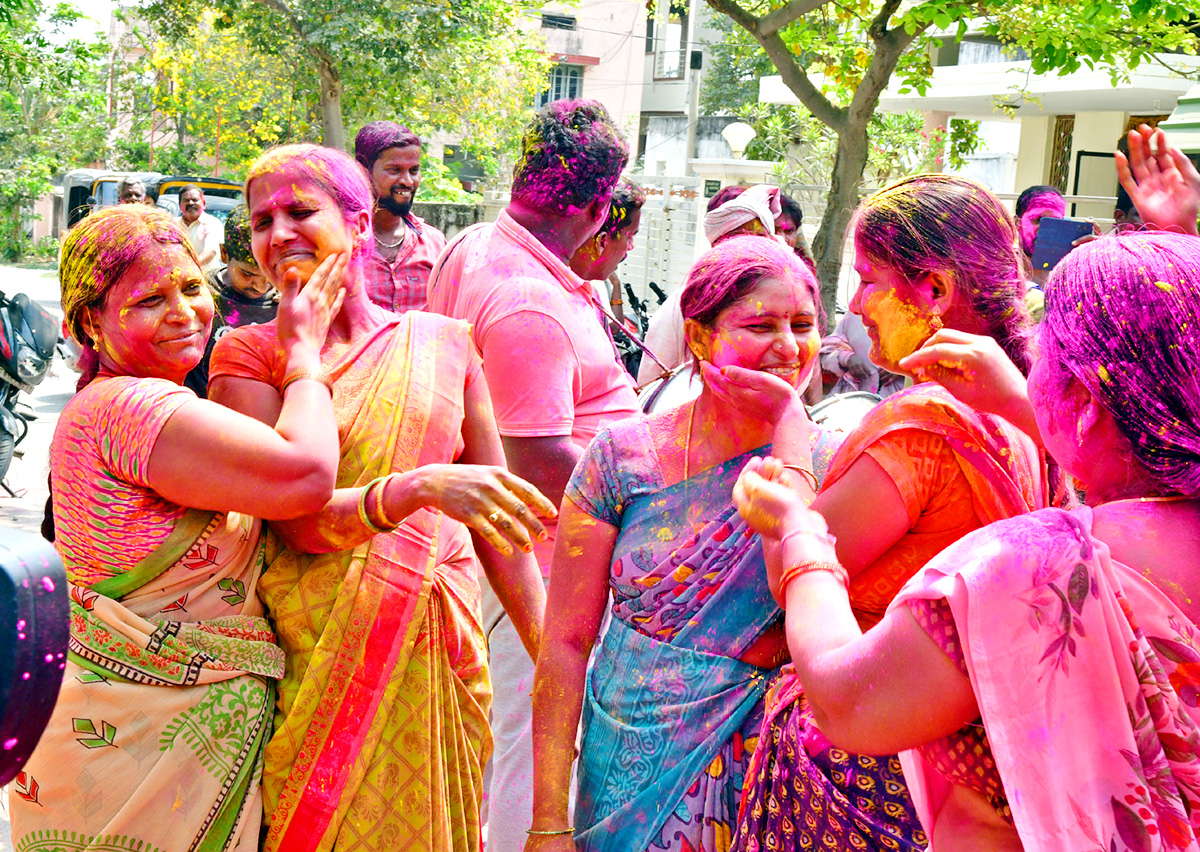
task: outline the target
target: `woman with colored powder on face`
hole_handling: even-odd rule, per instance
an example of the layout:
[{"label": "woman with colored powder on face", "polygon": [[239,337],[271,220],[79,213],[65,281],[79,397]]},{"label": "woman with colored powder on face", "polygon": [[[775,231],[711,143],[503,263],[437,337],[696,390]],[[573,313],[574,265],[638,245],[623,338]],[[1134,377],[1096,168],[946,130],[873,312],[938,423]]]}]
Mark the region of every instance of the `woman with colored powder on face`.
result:
[{"label": "woman with colored powder on face", "polygon": [[[585,452],[565,493],[548,601],[545,637],[534,686],[534,816],[527,852],[559,850],[715,850],[727,848],[734,827],[745,764],[762,717],[763,697],[780,661],[779,609],[769,600],[760,541],[739,522],[730,501],[732,483],[747,460],[771,452],[804,469],[810,496],[832,453],[828,437],[817,438],[797,393],[816,366],[821,302],[815,277],[786,245],[760,237],[742,236],[725,240],[702,256],[690,273],[681,301],[689,347],[705,384],[698,399],[670,411],[630,419],[600,432]],[[569,775],[582,707],[583,724],[574,830],[568,808]],[[595,653],[593,671],[584,679],[588,660],[612,592],[611,621]]]},{"label": "woman with colored powder on face", "polygon": [[[273,284],[297,273],[303,282],[333,252],[351,257],[343,282],[344,299],[319,358],[331,379],[341,450],[336,492],[324,507],[299,519],[272,525],[283,545],[269,553],[260,591],[289,660],[287,674],[280,680],[275,735],[267,747],[264,783],[268,850],[366,849],[479,850],[481,842],[479,815],[483,771],[491,746],[488,716],[490,698],[475,551],[532,656],[536,655],[545,590],[531,552],[531,537],[545,533],[535,514],[550,517],[555,510],[532,486],[507,472],[479,360],[465,323],[418,311],[396,315],[369,302],[360,263],[370,247],[372,194],[364,170],[344,153],[312,145],[296,145],[269,151],[251,167],[246,183],[254,257]],[[277,417],[287,377],[271,323],[233,330],[218,342],[211,366],[211,398],[271,424]]]},{"label": "woman with colored powder on face", "polygon": [[319,381],[319,351],[339,300],[338,281],[346,261],[334,254],[319,266],[301,293],[297,275],[283,279],[277,336],[289,382],[274,428],[199,398],[181,384],[204,353],[215,308],[187,235],[163,211],[142,205],[123,205],[90,215],[68,233],[61,249],[60,282],[66,324],[92,355],[79,392],[63,409],[50,447],[52,524],[46,524],[71,581],[71,636],[62,688],[48,729],[12,789],[12,836],[19,849],[257,850],[262,807],[260,777],[273,714],[273,679],[283,675],[285,661],[256,594],[263,556],[261,518],[282,519],[305,515],[330,499],[336,468],[336,427],[328,388]]},{"label": "woman with colored powder on face", "polygon": [[[965,534],[988,523],[1043,507],[1047,499],[1043,460],[1032,440],[1005,420],[976,412],[933,382],[924,382],[890,397],[876,407],[842,445],[812,506],[822,512],[838,541],[838,554],[849,575],[850,602],[864,630],[877,622],[901,587],[930,558]],[[849,307],[861,316],[872,341],[871,359],[883,369],[901,373],[901,360],[942,327],[988,335],[1024,365],[1024,290],[1013,225],[999,201],[980,185],[956,177],[927,175],[903,180],[865,200],[853,218],[859,286]],[[916,849],[927,842],[907,793],[897,757],[855,754],[833,746],[815,723],[800,679],[793,674],[783,678],[768,698],[767,713],[747,781],[735,848],[747,852],[820,849],[828,836],[847,849]],[[788,472],[784,478],[796,488],[802,484]]]},{"label": "woman with colored powder on face", "polygon": [[769,560],[780,599],[786,601],[789,647],[823,732],[843,747],[872,751],[903,749],[904,773],[936,852],[985,849],[1057,852],[1064,849],[1196,850],[1200,805],[1199,611],[1194,594],[1200,579],[1200,260],[1200,238],[1147,233],[1105,237],[1076,249],[1054,269],[1027,385],[996,347],[979,340],[943,341],[908,363],[957,375],[968,367],[1018,419],[1027,420],[1052,456],[1086,487],[1090,506],[1069,511],[1052,508],[997,522],[970,534],[937,556],[902,590],[881,622],[863,635],[848,603],[838,551],[821,518],[775,481],[782,466],[772,459],[747,469],[734,492],[740,510],[763,535],[782,538],[777,560]]}]

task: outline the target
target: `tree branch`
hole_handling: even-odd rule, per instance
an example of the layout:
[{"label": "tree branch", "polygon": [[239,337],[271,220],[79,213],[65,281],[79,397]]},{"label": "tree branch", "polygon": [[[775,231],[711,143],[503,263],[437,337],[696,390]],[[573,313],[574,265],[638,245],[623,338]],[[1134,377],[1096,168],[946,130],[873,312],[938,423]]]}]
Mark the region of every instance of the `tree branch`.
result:
[{"label": "tree branch", "polygon": [[829,0],[791,0],[783,6],[773,9],[761,18],[758,23],[757,33],[764,36],[773,34],[799,18],[814,11],[827,3]]},{"label": "tree branch", "polygon": [[[761,20],[741,6],[736,0],[707,0],[708,4],[717,12],[727,15],[748,32],[759,42],[779,73],[784,83],[816,119],[838,133],[845,123],[846,110],[833,105],[813,83],[782,39],[777,30],[769,33],[762,33]],[[815,3],[815,8],[824,5],[825,0],[819,3],[814,0],[793,0],[798,3]]]},{"label": "tree branch", "polygon": [[852,125],[865,127],[875,113],[880,96],[886,88],[902,54],[928,25],[919,25],[911,35],[901,26],[882,31],[878,30],[881,22],[886,22],[890,16],[889,7],[894,11],[900,4],[900,0],[887,0],[883,9],[872,23],[870,30],[876,49],[860,83],[855,91],[848,109],[848,122]]}]

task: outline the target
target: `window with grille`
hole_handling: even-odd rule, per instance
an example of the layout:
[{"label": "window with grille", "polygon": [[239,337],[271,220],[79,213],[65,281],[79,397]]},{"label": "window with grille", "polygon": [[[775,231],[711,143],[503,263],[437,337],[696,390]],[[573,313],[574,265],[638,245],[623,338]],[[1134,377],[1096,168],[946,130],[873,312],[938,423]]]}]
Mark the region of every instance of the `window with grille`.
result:
[{"label": "window with grille", "polygon": [[541,26],[546,29],[565,30],[572,31],[576,29],[576,19],[574,16],[556,13],[543,12],[541,16]]},{"label": "window with grille", "polygon": [[1051,164],[1048,183],[1066,193],[1069,170],[1075,120],[1075,115],[1058,115],[1055,120],[1054,133],[1051,151]]},{"label": "window with grille", "polygon": [[537,97],[535,105],[538,109],[552,101],[564,99],[573,99],[581,97],[582,91],[582,67],[575,65],[559,65],[550,70],[547,88]]}]

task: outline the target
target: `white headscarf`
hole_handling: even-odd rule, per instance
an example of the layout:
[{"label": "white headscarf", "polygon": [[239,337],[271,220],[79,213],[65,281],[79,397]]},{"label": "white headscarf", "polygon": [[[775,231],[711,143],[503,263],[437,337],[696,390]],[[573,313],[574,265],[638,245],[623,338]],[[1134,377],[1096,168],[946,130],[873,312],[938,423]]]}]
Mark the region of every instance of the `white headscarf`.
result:
[{"label": "white headscarf", "polygon": [[756,185],[749,188],[739,195],[706,214],[704,221],[705,234],[710,244],[714,244],[718,239],[757,218],[762,222],[768,235],[775,236],[775,220],[782,212],[779,187],[763,185]]}]

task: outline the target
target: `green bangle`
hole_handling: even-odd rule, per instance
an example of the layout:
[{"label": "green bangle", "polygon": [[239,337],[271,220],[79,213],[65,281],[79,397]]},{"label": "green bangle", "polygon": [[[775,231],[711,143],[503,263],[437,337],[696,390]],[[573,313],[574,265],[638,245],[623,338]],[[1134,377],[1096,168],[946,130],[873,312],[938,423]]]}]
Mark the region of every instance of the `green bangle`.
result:
[{"label": "green bangle", "polygon": [[363,525],[376,534],[386,533],[391,531],[391,529],[380,527],[373,522],[368,515],[366,507],[366,499],[373,485],[381,480],[376,479],[366,485],[360,494],[357,505],[358,511],[358,516]]}]

